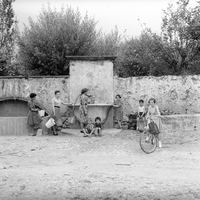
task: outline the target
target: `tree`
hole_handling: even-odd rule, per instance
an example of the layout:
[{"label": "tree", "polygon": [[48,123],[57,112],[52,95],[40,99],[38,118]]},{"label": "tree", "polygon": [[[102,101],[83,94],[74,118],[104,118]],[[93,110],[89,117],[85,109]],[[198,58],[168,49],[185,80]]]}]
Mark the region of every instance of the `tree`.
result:
[{"label": "tree", "polygon": [[13,18],[15,17],[14,12],[12,7],[12,3],[16,0],[0,0],[0,75],[7,75],[8,73],[8,69],[7,69],[9,66],[10,65],[13,54],[14,46],[16,35],[16,27],[17,21]]},{"label": "tree", "polygon": [[168,10],[164,10],[164,15],[161,28],[161,35],[158,35],[152,32],[151,29],[146,28],[142,31],[141,35],[137,38],[133,38],[125,42],[121,51],[121,59],[120,64],[118,67],[119,75],[124,77],[131,76],[136,76],[153,75],[157,76],[164,75],[200,74],[200,23],[200,4],[194,8],[189,8],[189,0],[179,0],[176,7],[170,3],[167,9]]},{"label": "tree", "polygon": [[159,41],[161,41],[161,37],[158,35],[154,33],[150,30],[150,29],[146,28],[142,32],[140,36],[136,38],[132,38],[125,41],[121,46],[119,56],[118,74],[122,77],[135,76],[145,76],[152,75],[157,76],[170,74],[174,73],[169,69],[169,64],[167,63],[165,58],[165,54],[163,50],[163,43]]},{"label": "tree", "polygon": [[19,37],[18,43],[19,45],[19,54],[22,61],[28,70],[30,70],[35,74],[42,74],[55,75],[68,74],[68,61],[66,56],[78,56],[88,55],[91,51],[92,46],[96,39],[96,21],[92,18],[88,18],[90,17],[86,14],[83,18],[80,14],[79,10],[74,10],[70,7],[62,7],[60,12],[51,9],[49,4],[47,8],[43,8],[36,22],[29,18],[29,27],[25,27],[24,31]]},{"label": "tree", "polygon": [[120,45],[122,40],[122,36],[119,33],[117,26],[116,25],[114,30],[111,30],[111,32],[106,34],[104,33],[100,30],[97,35],[95,43],[93,44],[92,51],[90,53],[94,55],[100,55],[98,56],[109,55],[113,55],[117,56],[117,55],[119,51]]},{"label": "tree", "polygon": [[[162,39],[165,44],[169,62],[171,62],[171,68],[172,66],[177,74],[188,73],[196,72],[194,71],[195,65],[195,60],[199,57],[200,39],[200,26],[199,22],[200,18],[200,10],[199,6],[192,8],[189,7],[189,0],[180,0],[177,2],[177,6],[176,10],[173,10],[174,6],[170,3],[168,7],[164,12],[165,16],[163,18],[162,25],[161,30],[162,28]],[[198,73],[200,72],[195,71]]]}]

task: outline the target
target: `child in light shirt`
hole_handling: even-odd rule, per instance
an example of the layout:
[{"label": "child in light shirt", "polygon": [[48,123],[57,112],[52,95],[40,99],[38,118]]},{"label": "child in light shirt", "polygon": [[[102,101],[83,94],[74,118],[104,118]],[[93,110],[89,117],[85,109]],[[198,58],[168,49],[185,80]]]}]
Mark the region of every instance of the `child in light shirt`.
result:
[{"label": "child in light shirt", "polygon": [[143,129],[145,125],[144,125],[146,121],[145,118],[146,110],[144,104],[144,100],[139,100],[139,105],[138,110],[137,114],[138,112],[137,117],[137,130],[139,130]]}]

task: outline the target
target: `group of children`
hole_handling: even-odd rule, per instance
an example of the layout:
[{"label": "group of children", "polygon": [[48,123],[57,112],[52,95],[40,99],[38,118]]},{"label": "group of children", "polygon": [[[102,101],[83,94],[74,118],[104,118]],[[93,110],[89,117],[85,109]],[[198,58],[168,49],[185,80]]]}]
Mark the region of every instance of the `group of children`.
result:
[{"label": "group of children", "polygon": [[[85,125],[82,132],[83,132],[85,138],[86,137],[91,137],[92,135],[97,136],[102,136],[102,124],[100,116],[95,118],[95,123],[93,123],[91,118],[88,119],[88,123],[86,124]],[[144,101],[143,100],[139,100],[139,106],[137,112],[137,128],[135,129],[139,130],[139,131],[144,129],[147,124],[146,118],[147,110],[144,105]]]},{"label": "group of children", "polygon": [[93,135],[97,137],[101,137],[102,135],[102,124],[101,119],[100,117],[96,117],[95,120],[95,121],[94,125],[91,118],[88,119],[88,123],[84,126],[83,131],[84,137],[91,137]]},{"label": "group of children", "polygon": [[[85,125],[82,132],[84,135],[84,137],[91,137],[92,135],[97,136],[102,136],[102,124],[100,116],[95,118],[95,122],[94,124],[91,118],[88,119],[88,123],[86,124]],[[144,101],[142,100],[140,100],[137,114],[137,130],[139,130],[143,129],[146,125],[146,118],[145,118],[147,111],[144,105]]]}]

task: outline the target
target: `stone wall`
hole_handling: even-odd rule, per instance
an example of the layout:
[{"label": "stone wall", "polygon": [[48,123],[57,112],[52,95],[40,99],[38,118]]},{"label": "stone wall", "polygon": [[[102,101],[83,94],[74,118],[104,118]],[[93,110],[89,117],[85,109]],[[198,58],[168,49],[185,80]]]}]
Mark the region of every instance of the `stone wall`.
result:
[{"label": "stone wall", "polygon": [[[142,77],[122,78],[114,77],[114,95],[119,94],[122,96],[124,104],[124,110],[126,114],[137,110],[138,104],[139,99],[144,99],[146,105],[150,97],[156,98],[158,104],[161,110],[169,109],[175,112],[185,113],[185,109],[188,109],[190,113],[200,113],[200,76],[164,76],[162,77]],[[51,110],[51,99],[53,98],[55,90],[61,90],[61,98],[66,102],[70,102],[70,83],[68,77],[61,77],[35,77],[27,79],[23,78],[8,78],[0,79],[0,100],[18,97],[27,98],[32,91],[38,94],[38,100],[43,106],[49,110]]]},{"label": "stone wall", "polygon": [[185,113],[185,108],[191,113],[200,113],[200,76],[194,76],[174,76],[152,77],[140,77],[122,78],[114,77],[114,90],[115,95],[119,94],[122,96],[124,104],[124,110],[127,114],[132,111],[136,112],[138,105],[138,101],[144,98],[146,106],[149,99],[153,96],[157,101],[158,106],[162,110],[169,109],[177,113]]},{"label": "stone wall", "polygon": [[[0,100],[12,99],[19,98],[23,99],[23,100],[29,97],[29,94],[33,92],[37,94],[39,103],[44,107],[50,112],[51,111],[51,107],[52,105],[51,100],[54,96],[55,89],[56,90],[60,90],[61,92],[61,97],[65,102],[69,102],[69,78],[67,77],[50,77],[52,78],[44,77],[38,77],[28,78],[28,79],[16,77],[12,78],[7,78],[5,77],[4,79],[0,79]],[[65,105],[61,109],[65,110]]]},{"label": "stone wall", "polygon": [[175,144],[190,143],[195,141],[200,140],[200,114],[184,114],[182,115],[167,115],[162,118],[163,128],[161,136],[162,140],[164,144],[163,146],[166,146],[166,144]]}]

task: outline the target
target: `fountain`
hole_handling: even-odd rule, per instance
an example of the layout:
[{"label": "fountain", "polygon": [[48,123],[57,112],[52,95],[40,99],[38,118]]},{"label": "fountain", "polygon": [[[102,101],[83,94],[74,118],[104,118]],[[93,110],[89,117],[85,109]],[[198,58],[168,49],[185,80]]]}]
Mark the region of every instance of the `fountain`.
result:
[{"label": "fountain", "polygon": [[80,120],[79,111],[80,101],[79,97],[80,93],[83,88],[88,88],[95,99],[92,103],[88,105],[88,117],[94,120],[98,115],[104,122],[104,128],[113,128],[113,119],[112,106],[114,101],[113,96],[114,98],[114,92],[113,69],[113,61],[117,58],[112,56],[100,57],[90,57],[84,56],[76,57],[67,57],[70,61],[70,103],[75,105],[73,106],[75,115],[77,119],[77,123],[71,124],[71,128],[80,128],[78,121]]}]

